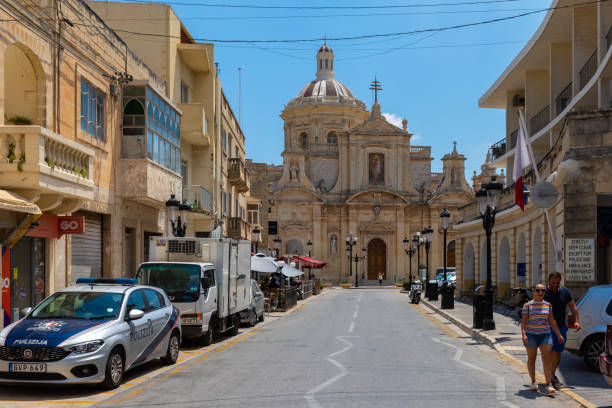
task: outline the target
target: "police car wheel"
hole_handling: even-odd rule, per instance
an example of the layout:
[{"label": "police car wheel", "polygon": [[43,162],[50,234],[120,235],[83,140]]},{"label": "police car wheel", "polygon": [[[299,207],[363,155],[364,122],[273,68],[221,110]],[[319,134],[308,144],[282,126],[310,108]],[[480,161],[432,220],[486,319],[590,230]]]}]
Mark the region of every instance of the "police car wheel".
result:
[{"label": "police car wheel", "polygon": [[105,378],[101,385],[103,388],[110,389],[114,389],[118,387],[121,383],[123,379],[124,371],[124,361],[123,356],[119,349],[115,348],[111,352],[107,361],[106,369],[105,374]]},{"label": "police car wheel", "polygon": [[162,362],[167,365],[171,365],[175,364],[178,358],[180,342],[179,335],[176,331],[171,336],[169,340],[167,352],[166,356],[161,358]]}]

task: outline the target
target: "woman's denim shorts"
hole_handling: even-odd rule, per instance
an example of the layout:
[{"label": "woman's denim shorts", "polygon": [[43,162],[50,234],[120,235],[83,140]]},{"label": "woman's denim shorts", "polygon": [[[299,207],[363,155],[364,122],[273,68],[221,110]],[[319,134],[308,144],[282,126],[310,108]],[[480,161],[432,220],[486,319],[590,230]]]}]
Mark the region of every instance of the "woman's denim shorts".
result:
[{"label": "woman's denim shorts", "polygon": [[536,334],[527,332],[526,334],[528,339],[527,347],[538,347],[541,345],[549,344],[553,345],[553,340],[551,335],[550,332],[546,333],[540,333]]}]

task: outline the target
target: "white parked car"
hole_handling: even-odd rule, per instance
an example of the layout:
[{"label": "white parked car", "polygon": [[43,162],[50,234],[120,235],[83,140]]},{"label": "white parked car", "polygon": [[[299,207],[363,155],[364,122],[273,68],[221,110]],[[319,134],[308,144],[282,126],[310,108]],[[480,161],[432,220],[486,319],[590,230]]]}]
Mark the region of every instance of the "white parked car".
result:
[{"label": "white parked car", "polygon": [[577,307],[579,312],[581,330],[577,331],[573,330],[570,317],[568,324],[569,329],[567,335],[566,349],[571,352],[584,357],[585,362],[593,371],[599,371],[599,356],[603,352],[605,336],[607,325],[612,324],[612,285],[603,285],[601,286],[592,286],[587,292],[577,303]]},{"label": "white parked car", "polygon": [[252,279],[251,282],[251,300],[248,309],[241,312],[241,322],[246,323],[251,327],[255,326],[258,321],[264,321],[264,313],[265,299],[263,293],[260,288],[256,281]]}]

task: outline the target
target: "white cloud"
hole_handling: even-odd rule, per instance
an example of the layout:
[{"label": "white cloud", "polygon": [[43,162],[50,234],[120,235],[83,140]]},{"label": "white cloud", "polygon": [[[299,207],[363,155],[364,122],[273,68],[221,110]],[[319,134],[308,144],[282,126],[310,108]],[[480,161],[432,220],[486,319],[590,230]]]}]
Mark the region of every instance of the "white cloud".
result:
[{"label": "white cloud", "polygon": [[411,137],[411,142],[413,142],[421,139],[421,138],[420,134],[413,134]]},{"label": "white cloud", "polygon": [[399,116],[392,113],[383,113],[382,116],[384,116],[387,121],[393,125],[397,127],[402,128],[402,121],[403,119]]}]

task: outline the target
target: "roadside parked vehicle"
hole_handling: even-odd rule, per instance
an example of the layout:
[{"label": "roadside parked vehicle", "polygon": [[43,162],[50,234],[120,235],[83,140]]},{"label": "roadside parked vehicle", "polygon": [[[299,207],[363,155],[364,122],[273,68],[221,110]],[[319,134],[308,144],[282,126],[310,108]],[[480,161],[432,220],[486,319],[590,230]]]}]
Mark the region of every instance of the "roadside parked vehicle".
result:
[{"label": "roadside parked vehicle", "polygon": [[264,321],[264,312],[265,300],[264,295],[256,281],[252,279],[251,282],[250,294],[251,298],[248,309],[241,311],[241,322],[249,324],[250,327],[253,327],[259,321]]},{"label": "roadside parked vehicle", "polygon": [[[454,285],[456,284],[456,268],[454,267],[448,267],[446,268],[447,272],[447,280]],[[444,268],[437,268],[436,272],[436,276],[435,278],[437,281],[439,291],[444,281]]]},{"label": "roadside parked vehicle", "polygon": [[572,322],[571,315],[567,322],[570,329],[567,334],[566,348],[570,351],[576,354],[584,357],[585,362],[592,370],[597,371],[599,367],[599,359],[600,355],[604,349],[604,339],[607,325],[612,324],[612,285],[592,286],[577,303],[577,307],[579,312],[581,330],[578,331],[572,330]]},{"label": "roadside parked vehicle", "polygon": [[104,388],[113,389],[121,384],[125,371],[159,357],[165,364],[174,364],[178,358],[181,335],[179,312],[160,289],[147,286],[138,285],[136,279],[104,279],[80,278],[75,285],[63,289],[48,297],[33,309],[24,309],[25,317],[0,331],[0,382],[24,383],[100,383]]},{"label": "roadside parked vehicle", "polygon": [[180,311],[183,337],[197,339],[204,345],[210,344],[218,333],[237,334],[241,319],[241,312],[248,309],[250,298],[250,288],[251,262],[250,241],[243,240],[239,241],[227,238],[197,238],[151,237],[149,262],[141,264],[136,275],[140,283],[158,287],[164,290],[171,301]]},{"label": "roadside parked vehicle", "polygon": [[600,357],[599,364],[600,370],[607,382],[612,386],[612,325],[608,324],[607,329],[605,340],[605,348]]}]

